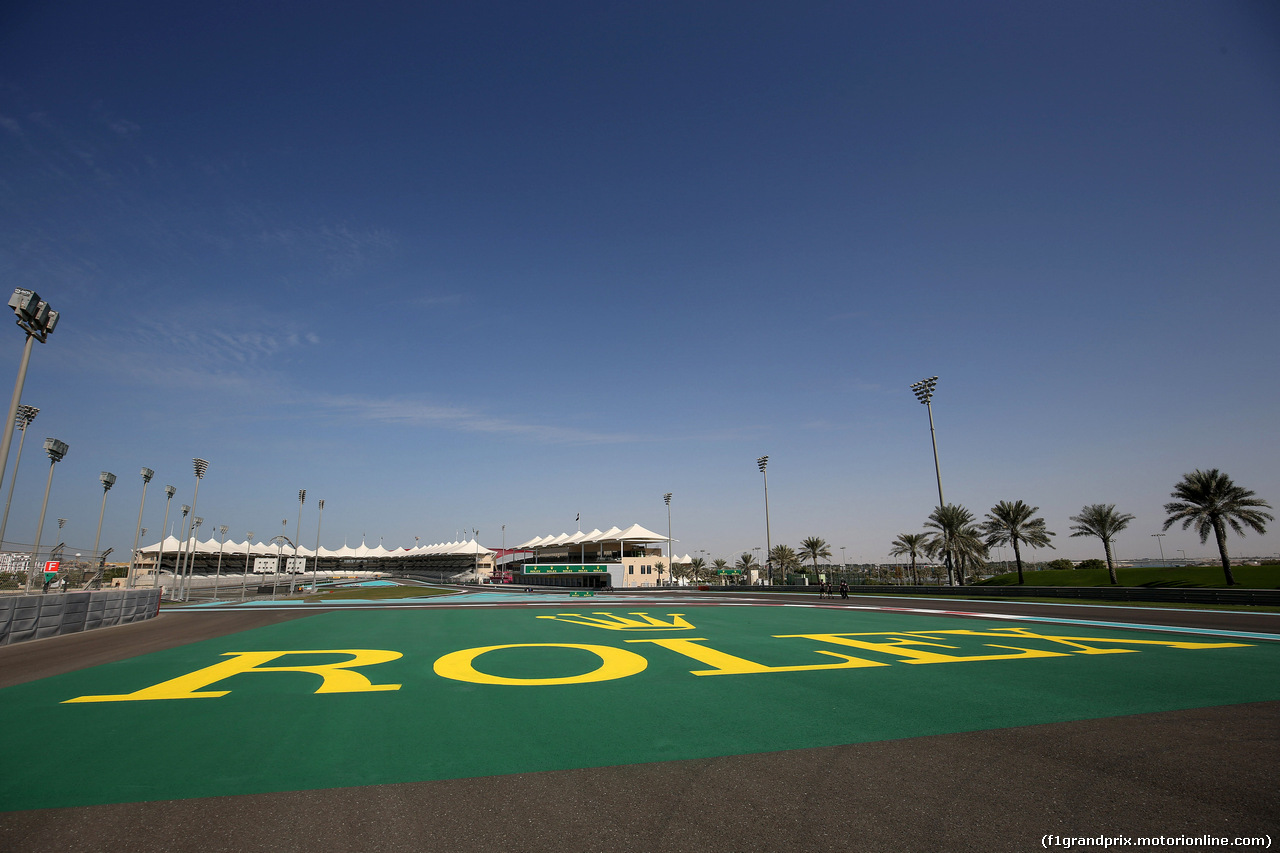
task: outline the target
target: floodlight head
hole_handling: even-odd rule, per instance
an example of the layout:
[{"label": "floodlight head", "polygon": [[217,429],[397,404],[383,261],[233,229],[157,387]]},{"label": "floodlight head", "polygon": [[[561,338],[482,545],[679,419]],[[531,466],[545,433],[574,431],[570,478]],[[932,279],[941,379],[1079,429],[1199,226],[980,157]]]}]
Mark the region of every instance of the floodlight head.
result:
[{"label": "floodlight head", "polygon": [[934,376],[914,383],[910,386],[919,402],[927,405],[930,401],[937,383],[938,377]]},{"label": "floodlight head", "polygon": [[672,493],[664,493],[664,501],[667,506],[670,506],[671,501],[672,497]]},{"label": "floodlight head", "polygon": [[69,519],[63,518],[57,519],[59,529],[62,529],[65,525]]},{"label": "floodlight head", "polygon": [[323,499],[319,499],[318,502],[318,507],[322,512],[325,506],[325,500]]},{"label": "floodlight head", "polygon": [[181,512],[184,517],[190,513],[191,509],[190,505],[181,505]]},{"label": "floodlight head", "polygon": [[200,458],[196,458],[192,461],[197,479],[202,479],[209,465],[208,461]]},{"label": "floodlight head", "polygon": [[220,525],[218,529],[221,535],[225,536],[229,529],[228,525]]},{"label": "floodlight head", "polygon": [[204,520],[202,517],[195,517],[193,520],[193,524],[195,528],[199,528],[202,524]]},{"label": "floodlight head", "polygon": [[171,485],[166,485],[164,489],[167,499],[171,500],[176,493],[176,488]]},{"label": "floodlight head", "polygon": [[58,322],[59,316],[59,312],[55,310],[48,310],[44,325],[44,331],[46,335],[53,332]]},{"label": "floodlight head", "polygon": [[20,405],[17,410],[15,421],[17,427],[21,430],[25,431],[25,429],[34,419],[40,410],[35,407],[27,405]]},{"label": "floodlight head", "polygon": [[255,535],[253,531],[248,531],[247,533],[247,537],[246,541],[248,542],[252,540],[253,536]]},{"label": "floodlight head", "polygon": [[769,457],[766,455],[758,458],[757,462],[759,470],[763,473],[766,470]]},{"label": "floodlight head", "polygon": [[100,473],[100,481],[103,485],[104,491],[109,491],[116,481],[116,474],[104,471]]},{"label": "floodlight head", "polygon": [[299,498],[300,504],[305,504],[306,491],[304,488],[299,491]]},{"label": "floodlight head", "polygon": [[143,479],[144,484],[149,483],[152,478],[154,474],[154,470],[144,467],[141,470],[141,475]]},{"label": "floodlight head", "polygon": [[55,438],[50,437],[45,439],[44,448],[52,463],[61,461],[69,448],[67,444]]},{"label": "floodlight head", "polygon": [[33,291],[17,287],[9,299],[9,305],[20,319],[29,321],[33,318],[36,308],[41,301],[39,295]]},{"label": "floodlight head", "polygon": [[47,302],[41,301],[36,305],[32,315],[32,324],[38,328],[43,329],[48,319],[50,308]]}]

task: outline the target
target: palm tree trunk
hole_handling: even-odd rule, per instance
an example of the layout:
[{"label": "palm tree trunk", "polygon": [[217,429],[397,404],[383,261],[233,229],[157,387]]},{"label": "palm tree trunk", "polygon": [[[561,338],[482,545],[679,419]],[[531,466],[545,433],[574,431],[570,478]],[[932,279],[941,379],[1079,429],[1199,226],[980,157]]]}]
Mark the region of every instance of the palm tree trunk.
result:
[{"label": "palm tree trunk", "polygon": [[1236,585],[1231,570],[1226,541],[1225,529],[1220,521],[1214,524],[1215,535],[1220,554],[1221,561],[1227,585]]},{"label": "palm tree trunk", "polygon": [[1113,563],[1110,543],[1109,539],[1103,539],[1106,558],[1110,579],[1111,585],[1118,585],[1118,580],[1115,568]]},{"label": "palm tree trunk", "polygon": [[1018,579],[1018,584],[1023,586],[1024,582],[1023,565],[1020,554],[1019,545],[1019,540],[1015,537],[1011,537],[1017,567]]}]

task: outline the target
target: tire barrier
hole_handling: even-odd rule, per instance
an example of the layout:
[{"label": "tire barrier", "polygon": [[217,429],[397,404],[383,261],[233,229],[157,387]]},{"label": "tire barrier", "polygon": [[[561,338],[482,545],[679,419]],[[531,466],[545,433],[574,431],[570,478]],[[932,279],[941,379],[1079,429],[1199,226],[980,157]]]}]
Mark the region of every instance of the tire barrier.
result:
[{"label": "tire barrier", "polygon": [[0,645],[4,645],[117,625],[152,618],[159,612],[160,589],[133,590],[113,589],[101,591],[38,595],[0,596]]}]

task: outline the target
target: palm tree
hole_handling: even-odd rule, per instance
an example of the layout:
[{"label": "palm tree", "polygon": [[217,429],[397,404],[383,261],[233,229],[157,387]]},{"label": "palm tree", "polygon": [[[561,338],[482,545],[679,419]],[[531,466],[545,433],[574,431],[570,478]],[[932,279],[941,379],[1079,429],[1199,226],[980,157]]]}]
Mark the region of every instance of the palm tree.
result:
[{"label": "palm tree", "polygon": [[658,577],[658,585],[662,586],[662,576],[667,567],[663,560],[658,560],[654,565],[654,570]]},{"label": "palm tree", "polygon": [[1226,543],[1226,529],[1228,525],[1239,535],[1244,535],[1243,525],[1262,535],[1266,533],[1264,521],[1275,521],[1274,517],[1260,508],[1271,508],[1267,502],[1256,497],[1253,491],[1235,485],[1229,476],[1216,469],[1204,471],[1198,469],[1185,475],[1170,495],[1176,499],[1163,507],[1168,515],[1162,528],[1167,531],[1176,521],[1181,521],[1184,530],[1194,525],[1202,544],[1206,542],[1211,530],[1215,536],[1227,585],[1234,585]]},{"label": "palm tree", "polygon": [[1020,542],[1032,548],[1043,547],[1053,548],[1048,538],[1056,533],[1047,530],[1044,519],[1034,517],[1039,508],[1026,505],[1022,500],[1013,502],[1001,501],[992,508],[982,526],[988,548],[1012,544],[1015,556],[1019,585],[1024,583],[1023,565],[1020,550]]},{"label": "palm tree", "polygon": [[706,569],[706,563],[704,559],[700,557],[694,557],[683,571],[684,577],[688,579],[696,581],[700,580]]},{"label": "palm tree", "polygon": [[[964,585],[964,566],[968,564],[976,567],[984,564],[987,549],[972,513],[961,505],[947,504],[933,511],[924,526],[934,531],[929,544],[936,552],[942,555],[948,564],[949,582],[953,585]],[[949,576],[954,568],[954,577]]]},{"label": "palm tree", "polygon": [[813,571],[816,580],[818,574],[817,569],[818,559],[831,559],[832,553],[827,543],[819,537],[811,536],[802,541],[799,556],[804,559],[811,559],[813,563]]},{"label": "palm tree", "polygon": [[1076,523],[1072,528],[1072,537],[1093,536],[1100,538],[1103,543],[1111,584],[1116,585],[1118,581],[1112,558],[1111,541],[1114,536],[1126,528],[1135,517],[1129,513],[1116,513],[1114,504],[1095,504],[1084,506],[1080,514],[1069,518]]},{"label": "palm tree", "polygon": [[807,571],[800,561],[799,555],[789,546],[781,544],[772,548],[769,553],[770,562],[781,572],[784,578],[787,573],[803,573]]},{"label": "palm tree", "polygon": [[911,562],[910,570],[915,583],[920,583],[916,567],[916,562],[918,557],[926,554],[926,543],[928,539],[928,535],[924,533],[904,533],[897,536],[892,544],[892,548],[889,553],[893,556],[909,555]]},{"label": "palm tree", "polygon": [[741,574],[746,575],[753,569],[759,569],[759,565],[756,561],[755,556],[749,552],[743,552],[732,567]]},{"label": "palm tree", "polygon": [[704,579],[708,580],[712,577],[724,577],[721,573],[728,570],[729,566],[727,560],[720,558],[716,558],[713,562],[711,568],[703,570]]}]

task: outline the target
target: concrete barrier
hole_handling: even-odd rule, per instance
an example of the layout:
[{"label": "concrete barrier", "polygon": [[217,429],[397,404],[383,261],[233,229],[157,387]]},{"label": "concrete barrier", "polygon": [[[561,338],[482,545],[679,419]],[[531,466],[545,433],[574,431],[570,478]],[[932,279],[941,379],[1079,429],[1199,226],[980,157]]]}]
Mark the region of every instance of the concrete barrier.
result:
[{"label": "concrete barrier", "polygon": [[8,596],[0,597],[0,646],[62,634],[72,633],[152,618],[159,612],[160,589],[127,590],[123,589],[56,594]]}]

